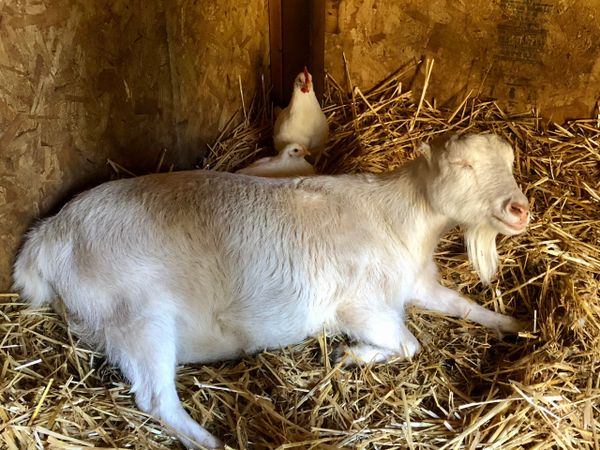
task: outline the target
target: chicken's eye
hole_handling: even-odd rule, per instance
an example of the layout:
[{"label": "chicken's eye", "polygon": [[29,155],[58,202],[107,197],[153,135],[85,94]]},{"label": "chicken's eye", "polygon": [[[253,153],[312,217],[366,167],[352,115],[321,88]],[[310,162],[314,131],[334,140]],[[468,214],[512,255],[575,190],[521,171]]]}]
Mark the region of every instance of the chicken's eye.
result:
[{"label": "chicken's eye", "polygon": [[294,153],[297,153],[298,151],[297,147],[296,149],[295,147],[293,150]]}]

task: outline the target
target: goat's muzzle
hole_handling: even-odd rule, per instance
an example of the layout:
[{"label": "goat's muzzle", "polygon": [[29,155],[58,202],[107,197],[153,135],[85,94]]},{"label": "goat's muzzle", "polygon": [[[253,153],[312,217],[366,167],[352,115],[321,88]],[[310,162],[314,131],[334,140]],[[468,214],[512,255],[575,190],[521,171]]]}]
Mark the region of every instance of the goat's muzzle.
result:
[{"label": "goat's muzzle", "polygon": [[529,204],[526,198],[520,195],[518,199],[512,197],[506,200],[503,204],[503,212],[502,217],[495,217],[512,230],[518,233],[524,231],[528,224],[530,219]]}]

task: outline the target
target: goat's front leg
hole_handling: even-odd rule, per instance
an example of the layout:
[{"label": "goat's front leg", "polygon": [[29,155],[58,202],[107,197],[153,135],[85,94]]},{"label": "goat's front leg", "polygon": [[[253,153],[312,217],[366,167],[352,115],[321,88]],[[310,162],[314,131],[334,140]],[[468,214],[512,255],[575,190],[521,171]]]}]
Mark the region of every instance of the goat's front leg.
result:
[{"label": "goat's front leg", "polygon": [[395,310],[383,304],[377,305],[357,305],[353,304],[344,306],[338,313],[341,324],[342,331],[358,341],[356,345],[345,346],[337,351],[339,357],[335,359],[344,361],[346,365],[380,362],[384,362],[395,356],[410,358],[421,349],[417,339],[408,329],[404,323],[402,315]]},{"label": "goat's front leg", "polygon": [[470,300],[462,296],[456,292],[437,283],[438,282],[419,287],[417,298],[411,300],[411,303],[424,309],[439,312],[473,321],[494,330],[500,337],[504,334],[513,334],[523,329],[523,324],[512,317],[489,310]]}]

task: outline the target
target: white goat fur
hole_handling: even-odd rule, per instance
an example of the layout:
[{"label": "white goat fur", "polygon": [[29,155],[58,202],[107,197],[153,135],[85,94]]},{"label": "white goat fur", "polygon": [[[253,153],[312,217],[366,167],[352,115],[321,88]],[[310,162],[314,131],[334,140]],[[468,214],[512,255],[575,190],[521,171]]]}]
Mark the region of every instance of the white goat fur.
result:
[{"label": "white goat fur", "polygon": [[457,136],[432,148],[424,145],[425,155],[386,175],[363,174],[282,179],[266,179],[226,173],[196,171],[160,174],[108,182],[78,196],[53,217],[43,220],[29,232],[15,264],[14,284],[35,307],[45,304],[60,295],[76,332],[104,350],[130,381],[139,408],[154,415],[175,431],[187,446],[219,447],[220,442],[200,426],[184,410],[175,391],[175,366],[182,363],[217,361],[299,342],[322,331],[343,332],[359,342],[346,349],[346,362],[384,361],[395,355],[410,357],[419,350],[419,343],[403,322],[406,304],[467,318],[500,332],[517,332],[520,324],[512,318],[488,310],[439,284],[432,254],[442,233],[459,223],[466,229],[469,256],[485,282],[495,273],[497,262],[495,238],[498,233],[516,234],[512,218],[506,215],[506,200],[528,204],[512,176],[513,153],[509,145],[492,134]]}]

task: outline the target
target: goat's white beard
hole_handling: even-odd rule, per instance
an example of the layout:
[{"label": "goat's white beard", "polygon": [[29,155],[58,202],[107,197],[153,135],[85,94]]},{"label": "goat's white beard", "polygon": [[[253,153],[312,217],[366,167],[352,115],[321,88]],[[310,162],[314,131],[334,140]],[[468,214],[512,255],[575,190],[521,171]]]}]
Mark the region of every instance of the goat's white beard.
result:
[{"label": "goat's white beard", "polygon": [[492,278],[496,272],[498,265],[498,257],[496,243],[496,238],[498,231],[486,224],[482,224],[474,227],[467,227],[465,230],[465,240],[469,259],[473,265],[483,283],[487,285],[490,284]]}]

